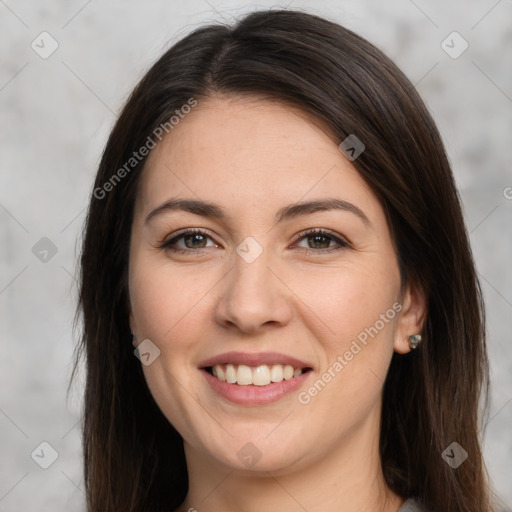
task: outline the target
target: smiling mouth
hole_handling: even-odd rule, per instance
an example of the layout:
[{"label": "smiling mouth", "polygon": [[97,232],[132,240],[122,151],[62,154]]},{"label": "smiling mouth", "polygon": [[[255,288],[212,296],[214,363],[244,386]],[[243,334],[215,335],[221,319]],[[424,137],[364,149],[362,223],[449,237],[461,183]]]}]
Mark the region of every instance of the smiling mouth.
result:
[{"label": "smiling mouth", "polygon": [[302,368],[296,368],[291,365],[283,365],[279,364],[267,365],[262,365],[255,367],[251,367],[246,365],[228,364],[223,365],[217,364],[217,365],[205,367],[204,370],[214,377],[221,381],[242,386],[254,385],[255,386],[265,386],[274,383],[278,383],[284,380],[290,380],[299,376],[312,370],[310,367]]}]

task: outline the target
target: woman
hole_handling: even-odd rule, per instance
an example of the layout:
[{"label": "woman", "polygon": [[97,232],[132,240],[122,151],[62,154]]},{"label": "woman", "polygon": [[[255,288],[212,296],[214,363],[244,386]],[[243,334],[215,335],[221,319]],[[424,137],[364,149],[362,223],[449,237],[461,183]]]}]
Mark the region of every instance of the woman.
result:
[{"label": "woman", "polygon": [[339,25],[316,16],[294,11],[261,11],[250,14],[232,27],[214,25],[200,28],[177,43],[156,62],[133,91],[110,136],[100,164],[90,204],[82,251],[80,308],[85,324],[78,357],[85,351],[87,367],[83,435],[88,511],[296,510],[489,512],[491,507],[478,430],[479,399],[487,396],[488,371],[482,299],[452,173],[436,126],[413,86],[389,59],[367,41]]}]

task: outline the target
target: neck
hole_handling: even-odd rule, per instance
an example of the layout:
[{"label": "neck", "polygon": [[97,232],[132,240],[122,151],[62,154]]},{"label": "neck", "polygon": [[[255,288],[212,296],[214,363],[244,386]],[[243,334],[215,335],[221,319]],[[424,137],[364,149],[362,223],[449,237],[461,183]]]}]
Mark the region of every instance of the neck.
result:
[{"label": "neck", "polygon": [[349,435],[332,446],[328,453],[319,454],[317,461],[298,470],[287,472],[283,470],[249,474],[228,468],[211,459],[205,460],[205,456],[185,442],[185,449],[189,478],[189,492],[178,512],[200,510],[231,512],[259,512],[263,510],[279,510],[285,512],[304,510],[311,512],[397,512],[404,500],[389,489],[385,483],[380,463],[378,429],[370,417],[364,425],[360,425]]}]

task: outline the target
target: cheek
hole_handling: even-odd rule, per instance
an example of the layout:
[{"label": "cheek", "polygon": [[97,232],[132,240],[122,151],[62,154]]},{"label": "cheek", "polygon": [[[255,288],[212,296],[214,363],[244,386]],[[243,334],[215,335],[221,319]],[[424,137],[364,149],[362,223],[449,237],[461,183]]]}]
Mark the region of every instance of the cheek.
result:
[{"label": "cheek", "polygon": [[307,274],[307,278],[302,280],[299,296],[308,297],[306,304],[311,311],[303,318],[309,318],[308,326],[319,342],[322,365],[316,381],[299,397],[302,404],[310,403],[318,413],[326,414],[341,423],[355,423],[368,414],[378,401],[392,355],[396,323],[400,306],[396,301],[399,296],[399,283],[392,269],[375,264],[330,272],[329,277]]},{"label": "cheek", "polygon": [[163,345],[168,339],[172,339],[179,330],[189,323],[190,316],[196,316],[201,309],[201,298],[206,296],[215,282],[203,273],[193,272],[191,267],[178,272],[165,262],[160,262],[153,258],[143,256],[134,260],[130,270],[130,278],[129,282],[132,311],[137,328],[142,336],[153,339]]},{"label": "cheek", "polygon": [[[399,295],[399,281],[391,270],[376,262],[370,264],[336,269],[324,269],[314,272],[301,272],[301,279],[295,279],[294,290],[304,302],[302,309],[305,318],[310,318],[310,327],[320,338],[330,354],[341,350],[361,333],[376,324],[382,339],[390,337],[396,315],[392,307]],[[382,322],[381,316],[389,312]]]},{"label": "cheek", "polygon": [[374,261],[367,265],[344,267],[323,272],[309,273],[303,271],[301,278],[295,281],[297,295],[305,300],[301,308],[302,322],[313,335],[321,364],[319,371],[297,397],[299,408],[296,415],[300,417],[303,439],[317,447],[317,453],[327,453],[342,436],[350,436],[379,420],[382,390],[393,352],[394,329],[398,317],[393,305],[398,297],[399,285],[392,270]]},{"label": "cheek", "polygon": [[145,339],[151,340],[160,350],[159,356],[152,364],[142,366],[145,379],[153,397],[168,420],[185,437],[192,441],[194,434],[194,418],[200,417],[201,411],[196,408],[197,396],[191,400],[196,393],[190,383],[197,379],[197,369],[191,365],[191,359],[198,350],[197,341],[204,337],[204,321],[197,321],[208,313],[204,309],[206,302],[200,300],[213,287],[206,276],[199,280],[197,273],[170,272],[169,265],[158,263],[143,255],[133,258],[129,281],[130,296],[139,342]]}]

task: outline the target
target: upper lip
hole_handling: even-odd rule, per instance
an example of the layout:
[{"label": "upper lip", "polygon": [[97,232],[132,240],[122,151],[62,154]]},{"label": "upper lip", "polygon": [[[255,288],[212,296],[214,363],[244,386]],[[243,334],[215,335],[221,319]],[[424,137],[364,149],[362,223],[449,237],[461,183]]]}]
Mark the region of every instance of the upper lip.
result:
[{"label": "upper lip", "polygon": [[290,365],[296,368],[311,368],[312,366],[305,362],[293,357],[283,354],[272,352],[250,353],[233,351],[214,356],[199,363],[199,367],[202,368],[214,366],[220,364],[240,364],[255,367],[263,365],[271,365],[275,364]]}]

